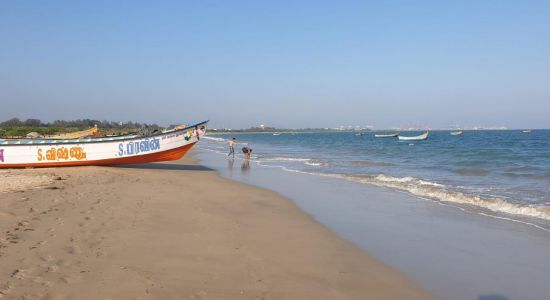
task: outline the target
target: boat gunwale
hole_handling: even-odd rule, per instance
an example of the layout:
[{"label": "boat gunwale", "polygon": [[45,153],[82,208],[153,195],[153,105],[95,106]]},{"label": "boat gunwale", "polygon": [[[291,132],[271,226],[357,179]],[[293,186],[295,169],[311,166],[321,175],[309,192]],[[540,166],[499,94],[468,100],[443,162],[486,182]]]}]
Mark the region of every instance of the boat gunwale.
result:
[{"label": "boat gunwale", "polygon": [[[55,140],[37,139],[18,139],[10,140],[0,139],[0,147],[13,146],[37,146],[60,145],[85,144],[91,144],[113,142],[123,142],[142,139],[159,137],[160,136],[167,135],[196,128],[198,126],[207,124],[210,120],[206,120],[196,124],[190,125],[184,128],[156,134],[147,136],[137,136],[130,138],[123,138],[119,139],[109,138],[99,138],[87,140],[85,141],[81,139],[67,139],[65,140],[61,139],[57,140],[60,142],[52,142]],[[15,141],[13,142],[21,141],[21,143],[10,143],[4,144],[5,141]],[[23,143],[23,141],[34,141],[31,143]],[[103,140],[97,140],[99,139],[105,139]]]}]

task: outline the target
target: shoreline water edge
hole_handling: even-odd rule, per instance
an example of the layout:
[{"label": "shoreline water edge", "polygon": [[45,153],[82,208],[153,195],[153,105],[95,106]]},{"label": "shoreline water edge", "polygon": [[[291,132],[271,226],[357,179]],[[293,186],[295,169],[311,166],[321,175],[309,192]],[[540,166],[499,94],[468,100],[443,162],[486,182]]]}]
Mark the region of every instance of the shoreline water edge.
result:
[{"label": "shoreline water edge", "polygon": [[[375,185],[312,171],[327,160],[304,157],[304,151],[274,142],[271,149],[260,141],[246,138],[242,135],[236,135],[241,144],[237,146],[248,145],[254,149],[252,160],[247,161],[239,157],[235,160],[226,159],[226,145],[223,140],[210,136],[200,146],[197,156],[204,165],[217,170],[225,177],[275,191],[293,200],[299,207],[342,237],[352,242],[384,263],[405,273],[433,294],[444,299],[546,299],[550,289],[546,283],[550,278],[550,266],[541,262],[550,260],[550,234],[546,223],[535,221],[531,218],[511,218],[474,206],[445,202],[386,186]],[[263,134],[264,138],[280,138]]]},{"label": "shoreline water edge", "polygon": [[193,158],[185,158],[179,161],[115,167],[86,167],[2,170],[3,188],[0,192],[0,298],[13,299],[201,299],[426,299],[433,298],[405,275],[381,263],[354,245],[339,237],[296,207],[293,203],[273,192],[223,178],[213,169],[197,164]]},{"label": "shoreline water edge", "polygon": [[[516,131],[491,131],[469,132],[464,136],[455,137],[446,132],[433,133],[431,140],[412,143],[388,139],[377,139],[372,136],[357,136],[352,133],[287,133],[276,136],[268,134],[237,134],[242,144],[252,144],[256,149],[255,161],[263,166],[281,168],[286,171],[336,178],[363,184],[385,187],[478,212],[490,216],[528,224],[550,233],[550,199],[546,198],[550,191],[549,179],[550,159],[550,130],[539,130],[529,135]],[[204,149],[220,153],[225,153],[227,134],[205,136]]]}]

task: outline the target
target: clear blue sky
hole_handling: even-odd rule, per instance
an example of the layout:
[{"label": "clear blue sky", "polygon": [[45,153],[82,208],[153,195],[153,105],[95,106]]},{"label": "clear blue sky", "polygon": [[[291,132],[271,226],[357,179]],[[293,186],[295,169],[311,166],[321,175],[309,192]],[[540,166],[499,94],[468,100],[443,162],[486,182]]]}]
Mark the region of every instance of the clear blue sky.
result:
[{"label": "clear blue sky", "polygon": [[433,127],[447,126],[452,124],[519,127],[550,128],[550,1],[486,1],[149,1],[0,1],[0,121],[11,117],[38,118],[43,120],[87,118],[149,122],[164,124],[211,119],[214,126],[245,127],[261,123],[284,127],[316,127],[371,124],[382,127],[418,124]]}]

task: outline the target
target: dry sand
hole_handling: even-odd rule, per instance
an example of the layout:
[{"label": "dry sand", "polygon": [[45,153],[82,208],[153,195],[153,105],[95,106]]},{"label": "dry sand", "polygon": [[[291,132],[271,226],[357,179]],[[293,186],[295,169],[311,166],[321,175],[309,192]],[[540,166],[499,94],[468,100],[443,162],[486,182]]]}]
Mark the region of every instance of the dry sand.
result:
[{"label": "dry sand", "polygon": [[[429,295],[400,273],[387,267],[317,223],[288,200],[273,192],[226,180],[213,171],[197,165],[191,158],[173,163],[128,168],[88,167],[8,171],[12,178],[19,178],[7,192],[0,193],[0,298],[4,299],[429,299]],[[4,185],[7,172],[0,174],[0,186]],[[31,185],[19,185],[27,180]]]},{"label": "dry sand", "polygon": [[50,174],[42,172],[36,172],[33,170],[0,170],[0,195],[4,193],[22,191],[33,189],[40,189],[44,187],[49,185],[52,181],[56,179],[54,175],[50,171]]}]

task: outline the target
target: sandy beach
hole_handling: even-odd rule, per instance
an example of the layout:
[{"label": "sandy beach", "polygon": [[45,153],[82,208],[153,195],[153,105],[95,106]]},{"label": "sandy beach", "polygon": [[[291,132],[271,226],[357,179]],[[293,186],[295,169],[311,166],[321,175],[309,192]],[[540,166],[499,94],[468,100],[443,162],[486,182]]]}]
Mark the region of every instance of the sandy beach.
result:
[{"label": "sandy beach", "polygon": [[384,265],[352,244],[340,238],[297,208],[292,202],[273,192],[225,179],[212,170],[197,164],[194,159],[188,158],[177,162],[127,167],[89,167],[1,171],[0,175],[3,181],[0,198],[0,298],[11,299],[427,299],[432,298],[404,275]]}]

